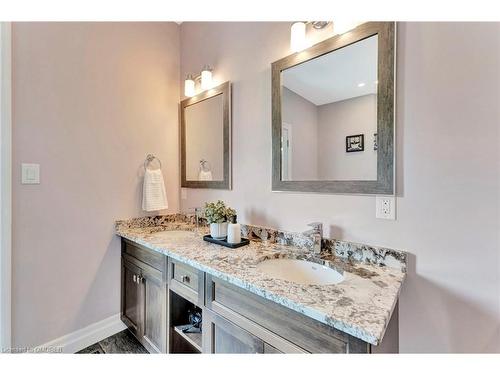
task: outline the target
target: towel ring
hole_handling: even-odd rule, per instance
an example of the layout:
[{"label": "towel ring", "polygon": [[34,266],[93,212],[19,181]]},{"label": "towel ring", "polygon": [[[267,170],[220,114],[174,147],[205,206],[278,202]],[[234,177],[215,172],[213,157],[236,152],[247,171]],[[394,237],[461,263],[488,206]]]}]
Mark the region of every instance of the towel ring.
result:
[{"label": "towel ring", "polygon": [[199,163],[200,165],[200,169],[205,172],[210,171],[211,171],[211,165],[207,160],[203,159],[201,159]]},{"label": "towel ring", "polygon": [[148,154],[145,161],[144,162],[144,169],[146,170],[150,163],[151,163],[155,160],[157,160],[159,164],[159,167],[161,170],[162,166],[160,159],[155,156],[151,154]]}]

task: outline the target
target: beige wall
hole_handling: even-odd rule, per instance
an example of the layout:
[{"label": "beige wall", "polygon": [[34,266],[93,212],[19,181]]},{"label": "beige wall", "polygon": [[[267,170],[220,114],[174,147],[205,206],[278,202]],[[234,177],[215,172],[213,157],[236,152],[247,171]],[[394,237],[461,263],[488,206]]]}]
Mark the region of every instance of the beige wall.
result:
[{"label": "beige wall", "polygon": [[185,108],[186,160],[186,178],[188,181],[199,180],[200,164],[200,160],[205,159],[208,163],[207,167],[211,170],[213,181],[223,181],[223,169],[224,147],[223,142],[224,138],[223,119],[223,95],[218,95]]},{"label": "beige wall", "polygon": [[318,125],[318,113],[316,105],[299,95],[283,86],[282,88],[282,121],[290,127],[291,131],[291,145],[290,149],[291,155],[291,176],[290,180],[316,180],[318,176],[318,135],[317,131]]},{"label": "beige wall", "polygon": [[[162,160],[171,212],[178,212],[178,120],[179,78],[179,27],[174,23],[14,23],[13,28],[13,313],[13,346],[38,345],[101,320],[119,312],[120,246],[112,225],[116,219],[142,215],[140,204],[142,164],[147,153],[154,153]],[[41,185],[20,185],[20,166],[22,162],[41,163]]]},{"label": "beige wall", "polygon": [[190,189],[182,203],[183,208],[202,205],[205,201],[220,198],[237,209],[240,221],[299,231],[306,229],[305,223],[318,220],[325,224],[327,236],[403,249],[412,253],[408,279],[403,289],[400,304],[400,351],[405,352],[465,352],[500,351],[500,318],[499,201],[500,181],[498,141],[499,106],[500,28],[499,23],[405,23],[398,26],[397,79],[397,221],[375,219],[375,197],[271,192],[271,62],[289,54],[289,23],[182,23],[181,28],[181,77],[205,64],[212,64],[217,79],[233,81],[233,191]]},{"label": "beige wall", "polygon": [[[323,105],[317,107],[318,117],[317,135],[318,143],[318,179],[323,180],[377,180],[377,152],[373,148],[374,135],[377,131],[377,95],[365,95],[363,96]],[[346,136],[364,133],[364,151],[346,153]]]},{"label": "beige wall", "polygon": [[[291,180],[299,181],[304,180],[377,180],[377,152],[373,148],[374,133],[377,133],[376,95],[366,95],[328,104],[318,106],[287,88],[283,86],[281,90],[282,94],[282,120],[290,129],[292,135],[290,144],[291,160]],[[364,152],[347,153],[345,144],[347,135],[364,134]]]}]

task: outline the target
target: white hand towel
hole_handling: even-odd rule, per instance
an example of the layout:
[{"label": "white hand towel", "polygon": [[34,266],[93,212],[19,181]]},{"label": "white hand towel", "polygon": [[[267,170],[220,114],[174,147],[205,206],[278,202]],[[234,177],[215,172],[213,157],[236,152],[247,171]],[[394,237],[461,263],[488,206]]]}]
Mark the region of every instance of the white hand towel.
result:
[{"label": "white hand towel", "polygon": [[142,210],[147,211],[156,211],[166,209],[168,208],[168,204],[164,182],[163,176],[161,170],[161,169],[152,170],[146,169],[144,177],[143,190]]},{"label": "white hand towel", "polygon": [[210,171],[205,171],[201,170],[199,173],[199,177],[198,177],[200,181],[212,181],[212,172]]}]

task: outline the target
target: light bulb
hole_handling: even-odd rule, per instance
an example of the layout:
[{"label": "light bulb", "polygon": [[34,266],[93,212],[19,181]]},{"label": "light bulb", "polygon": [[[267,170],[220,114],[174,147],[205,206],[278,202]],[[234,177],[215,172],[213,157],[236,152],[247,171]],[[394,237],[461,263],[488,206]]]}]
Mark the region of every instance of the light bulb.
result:
[{"label": "light bulb", "polygon": [[340,19],[333,22],[333,24],[334,34],[339,35],[351,30],[358,26],[358,25],[362,23],[363,22],[349,20],[347,19]]},{"label": "light bulb", "polygon": [[195,95],[195,82],[192,76],[190,75],[188,75],[185,80],[185,86],[184,95],[187,97],[191,97]]},{"label": "light bulb", "polygon": [[291,27],[291,32],[290,47],[293,52],[299,52],[306,47],[306,22],[294,22]]},{"label": "light bulb", "polygon": [[212,72],[209,66],[207,64],[203,69],[201,73],[201,87],[204,91],[205,90],[212,88],[213,83],[212,80]]}]

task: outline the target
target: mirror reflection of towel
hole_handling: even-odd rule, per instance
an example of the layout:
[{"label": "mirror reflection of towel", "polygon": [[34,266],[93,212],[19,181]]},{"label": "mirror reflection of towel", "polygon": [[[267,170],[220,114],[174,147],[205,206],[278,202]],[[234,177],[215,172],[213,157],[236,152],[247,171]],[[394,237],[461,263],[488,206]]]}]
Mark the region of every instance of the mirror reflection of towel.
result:
[{"label": "mirror reflection of towel", "polygon": [[152,170],[146,169],[144,177],[143,190],[142,210],[147,211],[156,211],[166,209],[168,208],[168,204],[164,182],[164,181],[161,169]]},{"label": "mirror reflection of towel", "polygon": [[212,174],[210,170],[208,171],[206,171],[200,170],[198,178],[201,181],[212,181]]}]

